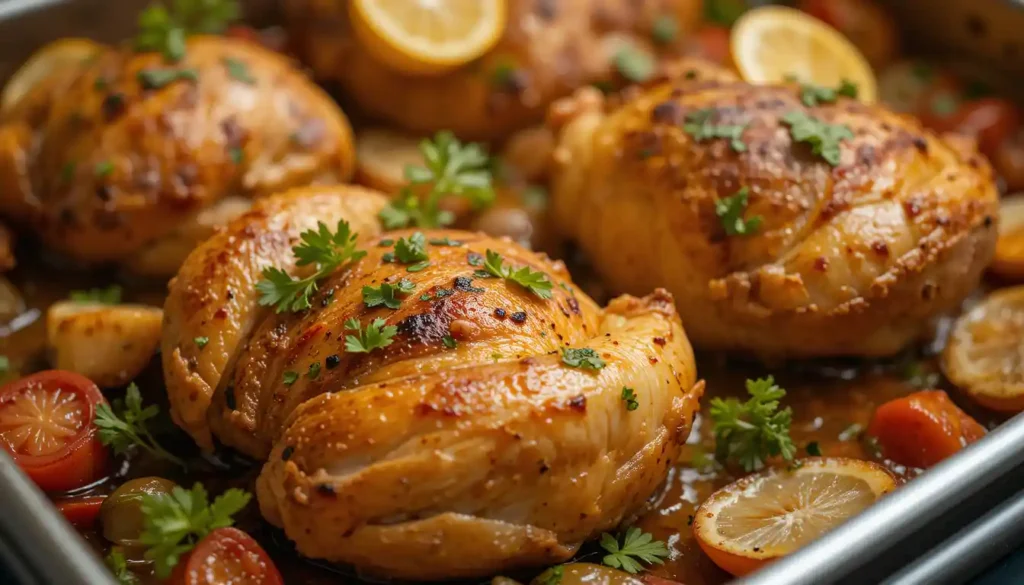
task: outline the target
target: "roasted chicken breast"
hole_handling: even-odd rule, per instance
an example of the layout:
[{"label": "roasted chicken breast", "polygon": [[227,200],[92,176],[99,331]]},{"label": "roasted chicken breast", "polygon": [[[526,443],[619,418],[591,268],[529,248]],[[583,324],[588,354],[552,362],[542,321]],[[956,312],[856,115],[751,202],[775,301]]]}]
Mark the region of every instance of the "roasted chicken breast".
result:
[{"label": "roasted chicken breast", "polygon": [[[481,576],[519,566],[539,565],[568,559],[585,540],[614,527],[637,510],[658,487],[687,437],[704,386],[697,382],[692,352],[669,294],[660,290],[644,298],[620,297],[603,310],[576,289],[563,265],[507,241],[463,231],[397,232],[379,235],[372,222],[384,198],[349,186],[336,193],[300,193],[270,198],[192,253],[171,286],[163,346],[168,389],[176,420],[209,448],[211,437],[267,462],[256,485],[263,516],[283,529],[304,556],[352,564],[361,570],[403,579],[426,580]],[[311,299],[311,310],[279,313],[258,305],[254,287],[265,265],[297,272],[287,250],[301,226],[341,218],[350,220],[367,255],[327,277]],[[495,252],[503,265],[543,273],[552,285],[548,299],[510,280],[489,275]],[[378,319],[393,330],[389,343],[359,352],[352,320],[365,329]],[[423,239],[427,260],[414,266],[395,257],[401,240]],[[368,302],[374,290],[406,281],[390,306]],[[325,202],[311,199],[334,197],[347,210],[324,217]],[[200,351],[192,340],[199,334],[211,339]]]},{"label": "roasted chicken breast", "polygon": [[[552,106],[549,118],[560,139],[553,157],[552,213],[559,232],[579,245],[613,290],[636,293],[663,285],[673,293],[691,339],[700,348],[750,351],[765,357],[857,355],[891,355],[926,334],[934,317],[956,306],[975,287],[994,250],[998,196],[989,164],[971,146],[932,135],[912,119],[844,97],[810,106],[800,86],[758,87],[696,70],[649,88],[619,107],[606,111],[601,94],[585,90]],[[840,135],[835,166],[815,151],[833,138]],[[806,122],[802,131],[792,128],[794,119]],[[738,219],[748,227],[736,231]]]},{"label": "roasted chicken breast", "polygon": [[0,118],[0,210],[18,227],[31,227],[47,245],[72,258],[87,263],[122,263],[134,271],[170,277],[193,246],[208,237],[216,227],[248,208],[252,198],[300,185],[348,180],[355,166],[350,124],[333,102],[284,57],[249,42],[217,37],[190,38],[183,60],[169,65],[160,54],[103,48],[79,67],[64,67],[38,83]]},{"label": "roasted chicken breast", "polygon": [[[702,0],[508,0],[509,12],[506,31],[497,45],[481,58],[453,72],[428,77],[411,75],[392,70],[375,59],[359,44],[352,32],[347,3],[330,0],[288,0],[284,3],[296,49],[318,78],[339,83],[349,97],[367,112],[420,134],[446,129],[468,139],[497,139],[540,120],[551,101],[585,85],[598,82],[613,83],[620,81],[615,64],[624,52],[652,53],[679,50],[688,32],[697,28],[702,14]],[[674,36],[659,42],[653,33],[656,21],[666,18],[674,22]]]}]

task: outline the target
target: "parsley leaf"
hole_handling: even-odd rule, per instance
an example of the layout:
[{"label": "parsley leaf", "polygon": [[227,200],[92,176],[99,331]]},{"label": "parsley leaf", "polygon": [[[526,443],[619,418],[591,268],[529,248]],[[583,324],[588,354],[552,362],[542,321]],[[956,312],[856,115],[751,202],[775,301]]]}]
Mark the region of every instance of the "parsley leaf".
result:
[{"label": "parsley leaf", "polygon": [[238,19],[240,15],[240,8],[237,0],[174,0],[170,11],[161,3],[155,2],[141,12],[138,21],[139,33],[135,42],[136,51],[160,51],[168,62],[175,63],[185,56],[185,40],[188,35],[199,34],[214,34],[222,32],[230,22]]},{"label": "parsley leaf", "polygon": [[760,227],[763,220],[761,216],[753,216],[749,219],[744,220],[743,215],[748,203],[749,193],[748,187],[744,187],[732,196],[720,199],[715,202],[715,212],[728,236],[740,235],[754,235]]},{"label": "parsley leaf", "polygon": [[194,69],[161,69],[156,68],[140,70],[137,74],[137,79],[143,88],[149,90],[155,90],[160,89],[176,81],[182,80],[194,82],[198,80],[198,72]]},{"label": "parsley leaf", "polygon": [[141,395],[134,381],[127,388],[124,399],[114,400],[112,404],[101,403],[96,406],[94,424],[98,429],[98,438],[103,445],[110,446],[118,455],[136,445],[154,456],[169,461],[186,468],[185,462],[164,449],[155,439],[149,429],[147,422],[158,415],[159,407],[154,404],[143,408]]},{"label": "parsley leaf", "polygon": [[226,57],[221,60],[230,77],[248,85],[254,85],[256,81],[249,71],[248,66],[245,62],[239,59]]},{"label": "parsley leaf", "polygon": [[345,322],[345,329],[355,331],[356,335],[347,335],[345,339],[345,350],[350,353],[369,353],[378,348],[383,348],[392,344],[393,338],[397,333],[397,327],[392,325],[385,325],[385,319],[377,318],[364,330],[358,320],[353,318]]},{"label": "parsley leaf", "polygon": [[653,23],[652,28],[652,36],[656,43],[663,44],[668,44],[672,42],[677,38],[679,31],[678,23],[674,16],[670,14],[664,14],[657,17]]},{"label": "parsley leaf", "polygon": [[285,385],[290,386],[294,384],[299,378],[299,373],[292,371],[285,371],[282,375],[282,380]]},{"label": "parsley leaf", "polygon": [[363,300],[366,306],[370,308],[383,305],[391,309],[398,309],[402,303],[398,296],[407,294],[415,289],[415,285],[407,280],[403,279],[395,285],[387,283],[383,283],[377,288],[368,286],[364,286],[362,290]]},{"label": "parsley leaf", "polygon": [[849,80],[843,79],[840,86],[834,89],[810,84],[801,84],[801,100],[803,104],[809,107],[814,107],[822,103],[832,103],[836,101],[839,96],[843,96],[856,98],[858,94],[858,86]]},{"label": "parsley leaf", "polygon": [[502,256],[493,250],[487,249],[484,264],[486,271],[476,271],[516,283],[543,299],[551,299],[553,286],[545,273],[538,271],[532,271],[527,265],[517,269],[504,265]]},{"label": "parsley leaf", "polygon": [[109,305],[115,305],[120,303],[122,299],[122,288],[117,285],[112,285],[104,288],[94,288],[86,290],[81,290],[71,291],[69,296],[70,300],[76,303],[91,303]]},{"label": "parsley leaf", "polygon": [[471,143],[463,145],[450,131],[437,132],[432,140],[424,140],[419,146],[425,162],[425,167],[407,166],[404,174],[412,185],[431,184],[431,190],[422,200],[408,187],[403,188],[395,200],[381,211],[379,216],[387,229],[395,229],[411,225],[430,228],[442,227],[454,221],[454,215],[439,208],[440,200],[447,196],[463,197],[469,200],[475,209],[480,209],[492,203],[495,197],[487,154],[479,144]]},{"label": "parsley leaf", "polygon": [[597,370],[604,368],[606,364],[596,351],[590,348],[562,348],[562,362],[568,366],[582,369]]},{"label": "parsley leaf", "polygon": [[457,341],[449,334],[442,337],[442,342],[445,347],[449,349],[455,349],[457,346]]},{"label": "parsley leaf", "polygon": [[761,468],[768,457],[779,455],[788,462],[793,459],[796,449],[789,435],[792,413],[791,408],[779,409],[779,400],[786,395],[786,391],[776,385],[772,376],[756,380],[747,380],[746,388],[751,398],[743,404],[734,398],[727,399],[713,398],[710,404],[710,416],[714,424],[714,435],[716,442],[716,458],[720,461],[735,460],[748,472]]},{"label": "parsley leaf", "polygon": [[656,68],[656,64],[652,56],[648,53],[635,47],[629,46],[624,46],[615,53],[614,58],[614,64],[621,75],[628,80],[637,83],[641,83],[648,80],[654,75]]},{"label": "parsley leaf", "polygon": [[564,576],[564,569],[563,565],[556,565],[546,570],[534,579],[531,584],[535,583],[537,585],[560,585]]},{"label": "parsley leaf", "polygon": [[121,585],[139,585],[140,581],[138,577],[128,569],[126,559],[122,549],[117,546],[113,546],[105,559],[105,564],[111,571],[116,581]]},{"label": "parsley leaf", "polygon": [[621,394],[621,398],[625,404],[627,411],[633,411],[638,409],[639,405],[634,389],[623,386]]},{"label": "parsley leaf", "polygon": [[358,260],[366,255],[366,251],[356,250],[357,234],[352,233],[349,224],[341,219],[336,230],[333,234],[324,223],[318,221],[318,229],[305,231],[300,234],[301,243],[292,249],[297,261],[296,266],[316,265],[316,270],[307,277],[294,279],[283,270],[273,267],[266,267],[263,272],[264,279],[257,283],[256,288],[261,294],[259,304],[263,306],[274,306],[278,313],[303,310],[311,307],[310,298],[317,290],[318,282],[344,264]]},{"label": "parsley leaf", "polygon": [[195,344],[199,349],[203,349],[209,342],[209,338],[204,336],[200,336],[193,339]]},{"label": "parsley leaf", "polygon": [[663,559],[669,557],[669,552],[664,542],[653,540],[653,536],[649,533],[643,532],[637,527],[629,527],[621,537],[622,541],[608,533],[602,533],[600,540],[600,546],[609,553],[602,558],[602,563],[613,568],[620,569],[631,574],[635,574],[644,570],[643,564],[663,564]]},{"label": "parsley leaf", "polygon": [[689,113],[686,117],[683,127],[684,131],[691,135],[698,142],[719,138],[729,139],[731,148],[736,152],[745,152],[748,148],[742,140],[742,135],[748,123],[736,125],[715,124],[711,121],[717,111],[713,108],[705,108]]},{"label": "parsley leaf", "polygon": [[787,113],[782,117],[782,121],[790,127],[790,134],[794,141],[808,143],[811,147],[812,153],[820,156],[834,167],[840,163],[840,142],[845,139],[852,139],[854,135],[850,128],[841,124],[830,124],[809,115],[802,111],[795,110]]},{"label": "parsley leaf", "polygon": [[190,491],[176,485],[169,494],[143,494],[141,502],[141,510],[144,515],[144,528],[138,540],[148,547],[144,558],[154,561],[156,574],[161,578],[167,578],[179,561],[180,556],[192,550],[199,541],[216,529],[230,526],[234,523],[231,517],[245,507],[251,499],[251,494],[235,488],[227,490],[210,504],[206,490],[201,483],[196,483]]},{"label": "parsley leaf", "polygon": [[416,232],[408,238],[401,238],[396,242],[394,247],[396,259],[400,262],[405,264],[409,264],[428,260],[429,256],[426,250],[426,240],[424,234],[420,232]]}]

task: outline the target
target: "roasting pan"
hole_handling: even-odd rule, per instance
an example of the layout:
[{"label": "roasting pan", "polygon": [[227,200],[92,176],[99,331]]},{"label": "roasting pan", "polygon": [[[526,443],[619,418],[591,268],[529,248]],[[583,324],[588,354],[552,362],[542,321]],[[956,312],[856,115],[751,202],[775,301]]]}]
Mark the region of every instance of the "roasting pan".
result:
[{"label": "roasting pan", "polygon": [[[864,513],[796,553],[751,576],[735,581],[734,585],[916,585],[964,582],[991,564],[1020,549],[1024,541],[1024,414],[1008,421],[980,441],[904,486]],[[20,471],[4,451],[0,449],[0,501],[6,506],[0,517],[0,585],[116,585],[91,548]],[[981,64],[1012,79],[1024,73],[1024,1],[996,0],[893,0],[888,2],[911,43],[931,54],[943,54]],[[131,35],[138,13],[150,0],[0,0],[0,84],[37,48],[50,40],[67,36],[83,36],[113,43]],[[246,20],[258,24],[275,22],[275,0],[243,0]],[[1023,575],[986,580],[986,584],[1024,582]]]}]

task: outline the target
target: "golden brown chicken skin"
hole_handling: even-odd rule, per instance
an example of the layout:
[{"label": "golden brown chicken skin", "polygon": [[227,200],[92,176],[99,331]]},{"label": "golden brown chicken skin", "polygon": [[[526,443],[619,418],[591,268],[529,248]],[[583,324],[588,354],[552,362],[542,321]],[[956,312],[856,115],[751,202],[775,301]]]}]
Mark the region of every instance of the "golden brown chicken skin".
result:
[{"label": "golden brown chicken skin", "polygon": [[[649,54],[680,50],[687,33],[698,26],[702,12],[702,0],[510,0],[506,31],[497,45],[481,58],[453,72],[429,77],[413,76],[391,69],[374,59],[353,37],[346,3],[333,0],[288,0],[285,4],[294,43],[302,59],[309,64],[319,79],[337,82],[354,101],[367,112],[413,132],[430,133],[446,128],[467,139],[497,139],[540,120],[551,101],[589,83],[622,81],[616,71],[616,57],[626,46]],[[657,43],[653,30],[657,20],[671,18],[678,29],[670,43]]]},{"label": "golden brown chicken skin", "polygon": [[[534,566],[568,559],[586,539],[613,528],[641,506],[661,482],[687,436],[704,386],[697,383],[692,351],[668,293],[660,290],[644,298],[620,297],[603,310],[574,287],[564,266],[507,241],[465,231],[429,231],[424,234],[429,265],[421,267],[389,260],[398,239],[416,236],[409,230],[378,235],[364,224],[356,224],[365,255],[322,281],[307,311],[278,313],[258,306],[253,290],[263,266],[274,265],[295,273],[294,261],[280,257],[292,234],[263,235],[270,224],[256,209],[195,251],[183,265],[165,309],[172,326],[165,327],[163,344],[168,390],[180,424],[187,403],[194,436],[209,436],[267,462],[256,485],[261,510],[307,556],[352,564],[361,570],[404,579],[429,580],[486,575],[518,566]],[[544,273],[553,285],[548,300],[512,281],[481,275],[488,250],[500,254],[504,264]],[[364,328],[378,318],[396,329],[390,343],[362,353],[348,347],[353,318]],[[278,225],[298,226],[309,215],[308,194],[266,200]],[[368,305],[364,291],[405,280],[413,287],[394,308]],[[575,366],[560,350],[588,348],[601,363],[592,369]],[[187,291],[212,290],[210,302],[182,303]],[[249,290],[221,295],[220,281],[248,285]],[[353,203],[370,192],[351,189],[335,196]],[[200,351],[194,348],[194,335],[207,335],[211,341]],[[192,370],[203,377],[201,384],[188,380]],[[624,388],[632,390],[636,405],[624,397]],[[207,402],[191,400],[197,389]]]},{"label": "golden brown chicken skin", "polygon": [[[553,171],[553,216],[562,234],[577,242],[612,289],[630,293],[664,285],[672,292],[692,340],[698,347],[750,351],[765,357],[892,354],[926,334],[934,317],[956,306],[975,287],[992,254],[996,233],[997,195],[990,166],[972,148],[936,137],[908,118],[848,98],[807,108],[797,87],[760,87],[694,75],[652,87],[614,111],[604,112],[601,95],[584,91],[551,107],[551,126],[561,131]],[[795,141],[782,117],[794,111],[849,128],[854,136],[840,142],[840,159],[835,167],[812,151],[808,143]],[[749,193],[744,220],[760,217],[761,225],[749,235],[729,235],[715,207],[744,189]],[[702,109],[714,126],[743,126],[741,153],[726,138],[696,138],[683,127]]]},{"label": "golden brown chicken skin", "polygon": [[185,58],[177,64],[166,64],[160,54],[105,49],[77,69],[61,70],[35,87],[0,120],[0,211],[20,227],[31,227],[47,245],[74,259],[90,263],[122,263],[139,272],[170,276],[191,248],[225,222],[245,210],[253,198],[301,185],[344,181],[352,175],[354,160],[351,131],[346,119],[330,99],[284,57],[248,42],[216,37],[196,37],[188,40]]}]

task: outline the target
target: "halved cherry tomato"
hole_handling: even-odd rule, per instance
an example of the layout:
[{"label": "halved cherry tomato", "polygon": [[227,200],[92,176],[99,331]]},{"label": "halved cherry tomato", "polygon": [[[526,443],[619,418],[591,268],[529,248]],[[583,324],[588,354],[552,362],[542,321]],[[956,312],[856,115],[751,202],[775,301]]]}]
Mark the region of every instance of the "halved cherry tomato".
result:
[{"label": "halved cherry tomato", "polygon": [[31,375],[12,382],[0,388],[0,441],[25,473],[44,491],[65,491],[86,485],[103,476],[107,465],[107,451],[99,441],[93,421],[97,405],[106,401],[95,384],[81,375],[65,371],[51,370]]},{"label": "halved cherry tomato", "polygon": [[105,496],[93,496],[89,497],[59,500],[54,502],[59,511],[64,515],[71,524],[77,527],[84,528],[92,527],[97,521],[103,502],[108,498]]},{"label": "halved cherry tomato", "polygon": [[934,465],[984,436],[986,432],[982,426],[953,403],[945,392],[936,390],[918,392],[886,403],[877,408],[867,432],[871,436],[876,437],[883,456],[902,465],[921,468],[927,468]]},{"label": "halved cherry tomato", "polygon": [[200,541],[196,547],[187,557],[179,562],[169,581],[170,585],[283,585],[283,580],[278,570],[267,554],[254,539],[244,532],[232,527],[216,529]]}]

